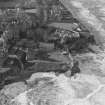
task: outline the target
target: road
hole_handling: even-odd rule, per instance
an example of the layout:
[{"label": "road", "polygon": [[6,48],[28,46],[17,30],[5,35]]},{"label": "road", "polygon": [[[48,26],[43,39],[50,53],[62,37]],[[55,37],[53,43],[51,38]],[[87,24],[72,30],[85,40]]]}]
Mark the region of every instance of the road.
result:
[{"label": "road", "polygon": [[63,4],[73,15],[75,17],[85,25],[92,33],[94,35],[96,40],[98,44],[100,43],[104,43],[105,41],[105,9],[104,4],[105,6],[105,0],[60,0]]}]

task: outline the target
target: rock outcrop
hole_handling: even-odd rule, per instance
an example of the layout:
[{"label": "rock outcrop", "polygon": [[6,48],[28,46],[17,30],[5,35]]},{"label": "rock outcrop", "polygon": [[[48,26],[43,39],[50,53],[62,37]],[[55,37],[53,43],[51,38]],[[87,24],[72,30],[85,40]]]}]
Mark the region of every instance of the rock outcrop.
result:
[{"label": "rock outcrop", "polygon": [[[102,105],[105,103],[104,98],[105,100],[105,94],[104,96],[105,90],[105,84],[102,84],[100,80],[94,75],[87,75],[83,74],[79,75],[74,79],[75,78],[68,78],[62,74],[56,77],[54,73],[36,73],[31,76],[31,78],[26,81],[28,83],[26,84],[22,83],[24,82],[12,84],[4,87],[5,88],[0,91],[0,105],[75,105],[95,105],[97,104]],[[104,79],[105,81],[105,78]]]}]

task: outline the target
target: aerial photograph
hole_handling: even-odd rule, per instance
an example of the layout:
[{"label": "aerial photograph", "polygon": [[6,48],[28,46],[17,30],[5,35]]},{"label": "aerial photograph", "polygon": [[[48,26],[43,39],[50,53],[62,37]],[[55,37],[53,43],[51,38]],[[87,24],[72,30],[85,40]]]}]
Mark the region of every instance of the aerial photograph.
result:
[{"label": "aerial photograph", "polygon": [[105,0],[0,0],[0,105],[105,105]]}]

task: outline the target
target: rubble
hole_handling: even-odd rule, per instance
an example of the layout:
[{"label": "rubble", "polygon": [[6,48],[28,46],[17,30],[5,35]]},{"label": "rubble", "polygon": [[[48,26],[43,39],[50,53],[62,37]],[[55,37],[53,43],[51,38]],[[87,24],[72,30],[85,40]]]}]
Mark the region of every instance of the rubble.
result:
[{"label": "rubble", "polygon": [[104,10],[103,5],[105,2],[102,0],[103,1],[98,0],[94,1],[95,0],[83,1],[84,0],[80,1],[82,0],[77,1],[79,0],[73,0],[75,1],[71,0],[70,1],[68,0],[60,0],[71,13],[72,11],[73,16],[76,18],[87,27],[90,31],[95,37],[96,42],[97,40],[97,44],[104,43],[105,39],[104,41],[105,37],[104,36],[105,32],[104,25],[104,20],[103,18],[104,14]]},{"label": "rubble", "polygon": [[[82,74],[75,79],[72,78],[72,79],[66,77],[62,74],[58,76],[54,76],[56,75],[52,73],[35,73],[37,74],[33,74],[32,77],[27,80],[28,84],[26,85],[23,84],[25,83],[15,83],[4,87],[0,92],[1,97],[0,98],[1,105],[4,105],[4,101],[6,105],[8,104],[11,105],[11,104],[16,105],[14,104],[24,105],[33,104],[31,105],[42,103],[45,105],[46,103],[58,105],[63,105],[74,104],[75,102],[75,105],[90,105],[98,103],[103,104],[104,101],[100,100],[99,96],[100,97],[102,97],[101,99],[105,98],[103,93],[105,84],[101,84],[97,77],[93,75],[88,75]],[[10,92],[12,91],[16,91],[18,93]],[[5,95],[8,97],[8,96],[12,98],[6,98]],[[32,87],[28,88],[29,84],[30,85]],[[49,91],[48,90],[50,89],[49,93],[45,91]],[[30,84],[30,83],[32,84],[34,85],[31,85]],[[16,87],[18,86],[19,88]]]},{"label": "rubble", "polygon": [[[94,105],[98,104],[103,105],[104,103],[105,73],[105,55],[104,46],[96,45],[97,40],[97,34],[95,35],[97,31],[102,35],[101,31],[104,33],[103,24],[101,28],[101,22],[91,13],[87,9],[84,5],[85,1],[80,2],[76,0],[72,1],[72,0],[68,3],[68,0],[31,0],[27,0],[22,2],[22,4],[17,4],[15,9],[9,9],[4,12],[0,18],[2,22],[0,22],[1,36],[3,36],[3,40],[0,42],[4,41],[3,45],[3,55],[0,59],[2,63],[0,68],[0,105],[40,105],[38,104],[44,105],[48,104],[55,105]],[[78,7],[78,13],[76,12]],[[74,16],[75,13],[78,16]],[[92,26],[92,32],[90,29]],[[0,50],[2,52],[2,46]],[[83,23],[87,23],[86,25]]]}]

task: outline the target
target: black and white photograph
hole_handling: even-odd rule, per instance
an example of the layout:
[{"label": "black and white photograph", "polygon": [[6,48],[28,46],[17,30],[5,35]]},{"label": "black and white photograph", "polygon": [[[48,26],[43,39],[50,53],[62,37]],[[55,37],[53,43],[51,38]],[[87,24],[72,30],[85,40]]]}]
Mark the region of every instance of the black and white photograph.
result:
[{"label": "black and white photograph", "polygon": [[0,0],[0,105],[105,105],[105,0]]}]

